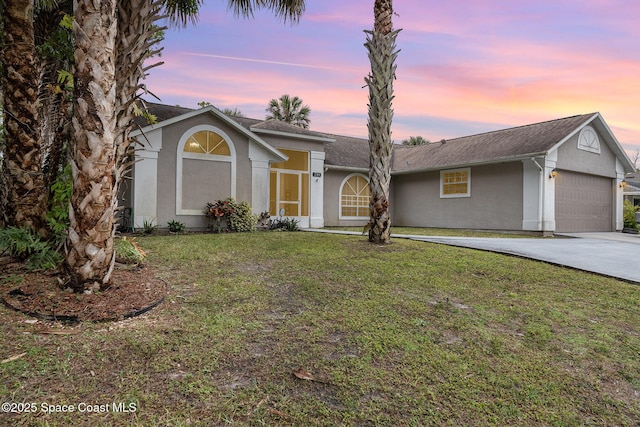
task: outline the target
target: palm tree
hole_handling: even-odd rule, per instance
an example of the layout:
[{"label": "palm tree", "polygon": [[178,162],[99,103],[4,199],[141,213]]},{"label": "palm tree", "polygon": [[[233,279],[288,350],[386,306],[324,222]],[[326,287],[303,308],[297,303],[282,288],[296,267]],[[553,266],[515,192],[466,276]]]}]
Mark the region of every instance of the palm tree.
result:
[{"label": "palm tree", "polygon": [[47,192],[41,190],[45,188],[42,168],[41,137],[39,130],[38,87],[40,69],[36,52],[33,22],[34,18],[34,0],[13,0],[4,2],[2,13],[3,34],[4,38],[0,56],[2,73],[0,85],[3,89],[3,98],[5,145],[3,152],[3,166],[0,172],[0,225],[22,227],[27,227],[43,235],[47,234],[45,217],[47,205]]},{"label": "palm tree", "polygon": [[370,168],[369,172],[370,184],[370,208],[369,241],[375,243],[388,243],[390,239],[390,230],[391,222],[389,208],[390,167],[392,146],[390,127],[392,121],[393,111],[391,105],[393,97],[393,83],[396,68],[395,61],[397,54],[395,40],[399,30],[393,30],[392,19],[393,11],[392,0],[374,0],[374,31],[364,31],[367,35],[366,45],[371,66],[371,73],[364,79],[369,88],[369,114],[368,125],[370,152]]},{"label": "palm tree", "polygon": [[406,146],[415,146],[428,144],[431,142],[421,136],[410,136],[409,138],[402,141],[402,144]]},{"label": "palm tree", "polygon": [[[76,60],[73,132],[74,154],[72,167],[74,184],[70,212],[70,224],[65,267],[70,277],[70,286],[77,291],[98,287],[108,287],[115,260],[115,253],[113,244],[115,231],[114,215],[117,209],[117,193],[120,180],[127,169],[131,142],[128,138],[138,93],[147,89],[140,82],[149,69],[157,65],[143,66],[144,60],[160,52],[153,47],[159,40],[154,35],[159,30],[151,24],[166,14],[172,18],[174,23],[185,25],[189,21],[194,23],[202,0],[163,0],[159,2],[144,0],[79,0],[75,14]],[[271,10],[284,20],[296,21],[304,9],[304,0],[229,0],[229,8],[238,14],[250,17],[255,9],[264,8]]]},{"label": "palm tree", "polygon": [[274,119],[292,124],[308,130],[310,121],[309,116],[311,111],[309,106],[303,104],[303,100],[296,96],[292,97],[286,94],[277,99],[271,99],[266,110],[270,114],[267,114],[266,119]]}]

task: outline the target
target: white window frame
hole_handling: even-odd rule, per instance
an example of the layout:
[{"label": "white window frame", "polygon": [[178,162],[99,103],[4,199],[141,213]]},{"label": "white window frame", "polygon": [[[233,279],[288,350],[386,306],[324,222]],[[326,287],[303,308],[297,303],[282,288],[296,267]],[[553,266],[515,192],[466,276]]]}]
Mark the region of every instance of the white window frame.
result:
[{"label": "white window frame", "polygon": [[[440,198],[460,198],[471,197],[471,167],[461,168],[445,170],[440,170]],[[448,173],[467,172],[467,193],[448,194],[444,194],[444,175]]]},{"label": "white window frame", "polygon": [[[597,154],[601,154],[600,143],[599,138],[597,133],[593,127],[589,126],[585,126],[580,132],[578,138],[577,149]],[[589,134],[593,134],[593,139],[589,139]]]},{"label": "white window frame", "polygon": [[[199,216],[204,215],[205,206],[200,209],[185,209],[182,207],[183,169],[183,159],[192,159],[223,162],[227,162],[231,164],[230,191],[230,197],[236,197],[236,151],[231,139],[225,132],[218,128],[210,125],[199,125],[191,128],[184,133],[180,139],[177,146],[176,181],[176,215],[184,215]],[[184,147],[190,137],[194,134],[202,131],[208,131],[216,133],[222,137],[229,147],[230,155],[226,156],[198,153],[185,152]]]},{"label": "white window frame", "polygon": [[348,180],[355,176],[358,176],[364,178],[368,185],[370,191],[370,186],[369,177],[363,174],[359,173],[352,173],[344,178],[340,186],[339,195],[339,220],[364,220],[369,219],[369,216],[346,216],[342,215],[343,202],[342,204],[343,189]]}]

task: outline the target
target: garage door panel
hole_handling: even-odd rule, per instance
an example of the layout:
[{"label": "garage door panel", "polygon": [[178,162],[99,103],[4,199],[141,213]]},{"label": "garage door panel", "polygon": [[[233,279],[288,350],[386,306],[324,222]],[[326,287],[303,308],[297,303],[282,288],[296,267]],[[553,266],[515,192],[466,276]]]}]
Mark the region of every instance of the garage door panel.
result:
[{"label": "garage door panel", "polygon": [[596,176],[566,171],[558,171],[555,185],[556,231],[565,232],[613,231],[613,184],[610,178]]}]

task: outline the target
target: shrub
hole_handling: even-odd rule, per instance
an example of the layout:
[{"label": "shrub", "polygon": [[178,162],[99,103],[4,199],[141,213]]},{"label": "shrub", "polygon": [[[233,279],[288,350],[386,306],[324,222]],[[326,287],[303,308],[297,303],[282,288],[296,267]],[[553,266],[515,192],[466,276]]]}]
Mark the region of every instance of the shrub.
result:
[{"label": "shrub", "polygon": [[138,245],[134,238],[128,239],[125,237],[115,240],[116,261],[127,264],[138,264],[143,262],[146,254]]},{"label": "shrub", "polygon": [[69,226],[69,204],[72,193],[72,185],[71,166],[67,165],[54,182],[51,187],[51,206],[49,212],[47,212],[46,219],[52,234],[50,240],[52,245],[56,247],[60,247],[66,238],[66,233]]},{"label": "shrub", "polygon": [[299,230],[299,223],[297,219],[282,217],[276,219],[270,220],[269,227],[270,230],[297,231]]},{"label": "shrub", "polygon": [[184,231],[186,225],[176,220],[172,220],[167,223],[170,232],[177,233]]},{"label": "shrub", "polygon": [[146,234],[151,234],[156,230],[157,226],[154,221],[154,219],[149,219],[151,220],[144,219],[143,222],[143,233]]},{"label": "shrub", "polygon": [[209,229],[215,232],[221,232],[225,226],[229,231],[238,232],[249,232],[255,230],[258,217],[252,214],[250,205],[245,201],[239,203],[233,198],[229,198],[225,200],[219,200],[212,203],[208,203],[205,211],[205,215],[209,220]]},{"label": "shrub", "polygon": [[636,219],[635,214],[638,210],[638,206],[634,206],[629,200],[624,200],[623,212],[624,228],[638,229],[638,225]]},{"label": "shrub", "polygon": [[0,230],[0,250],[21,261],[26,261],[27,268],[33,270],[56,268],[62,261],[62,256],[53,248],[49,242],[41,240],[39,236],[34,232],[27,228],[22,228],[11,227]]}]

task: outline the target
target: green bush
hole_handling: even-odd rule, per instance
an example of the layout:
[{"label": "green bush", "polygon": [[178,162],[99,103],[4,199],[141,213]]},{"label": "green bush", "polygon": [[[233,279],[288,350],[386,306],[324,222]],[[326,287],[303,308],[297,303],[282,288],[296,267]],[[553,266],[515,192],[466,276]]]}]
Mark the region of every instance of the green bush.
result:
[{"label": "green bush", "polygon": [[27,228],[22,228],[10,227],[5,229],[0,229],[0,250],[21,261],[26,261],[27,268],[33,270],[57,268],[62,261],[62,256],[53,248],[49,242],[41,240],[39,236],[34,232]]},{"label": "green bush", "polygon": [[255,231],[258,219],[258,215],[253,215],[249,204],[245,201],[239,203],[233,198],[229,198],[225,200],[218,200],[212,203],[207,203],[205,214],[209,221],[209,229],[215,232],[221,232],[225,228],[233,232],[246,232]]},{"label": "green bush", "polygon": [[145,252],[140,248],[134,238],[128,239],[124,237],[115,240],[116,261],[127,264],[138,264],[144,261],[145,256]]},{"label": "green bush", "polygon": [[72,183],[71,166],[67,165],[52,185],[51,190],[51,206],[49,212],[47,212],[46,219],[52,234],[50,240],[53,246],[59,247],[64,243],[69,225],[69,204],[72,193]]},{"label": "green bush", "polygon": [[270,230],[297,231],[299,230],[299,224],[298,220],[292,218],[282,217],[278,217],[280,218],[270,220],[269,227]]},{"label": "green bush", "polygon": [[638,229],[638,225],[636,219],[635,214],[638,210],[638,206],[634,206],[629,200],[624,200],[623,212],[624,228]]},{"label": "green bush", "polygon": [[185,230],[185,224],[181,223],[182,222],[175,220],[171,220],[173,221],[168,221],[167,226],[168,224],[169,231],[175,233],[179,233]]},{"label": "green bush", "polygon": [[154,222],[154,218],[149,220],[145,219],[143,221],[143,230],[142,228],[143,233],[148,235],[154,233],[155,229],[156,231],[157,226]]}]

